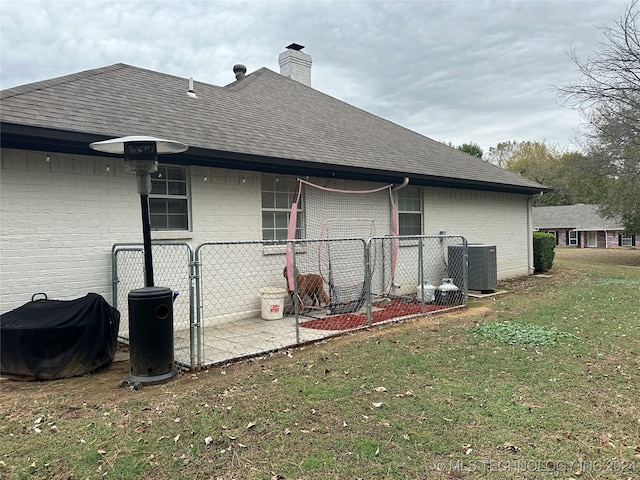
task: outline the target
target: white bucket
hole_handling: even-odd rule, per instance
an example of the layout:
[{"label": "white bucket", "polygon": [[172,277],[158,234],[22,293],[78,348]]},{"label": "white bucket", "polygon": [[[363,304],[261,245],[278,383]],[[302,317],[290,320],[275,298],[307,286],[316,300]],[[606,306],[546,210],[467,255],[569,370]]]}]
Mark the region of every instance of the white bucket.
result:
[{"label": "white bucket", "polygon": [[417,297],[418,301],[428,303],[435,301],[435,295],[436,287],[430,284],[417,285]]},{"label": "white bucket", "polygon": [[287,291],[285,288],[275,287],[265,287],[260,289],[261,299],[261,318],[265,320],[274,320],[283,318],[284,308],[284,300],[287,295]]}]

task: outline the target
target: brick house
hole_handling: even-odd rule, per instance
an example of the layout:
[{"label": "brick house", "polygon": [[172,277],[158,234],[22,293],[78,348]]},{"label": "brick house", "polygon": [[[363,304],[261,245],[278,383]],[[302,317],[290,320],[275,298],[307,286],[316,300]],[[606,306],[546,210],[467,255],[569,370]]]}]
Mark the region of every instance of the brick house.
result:
[{"label": "brick house", "polygon": [[533,207],[533,220],[535,230],[555,234],[557,247],[595,248],[634,247],[640,242],[640,235],[625,235],[622,227],[618,221],[604,217],[598,214],[598,205],[582,204],[575,205],[540,207]]},{"label": "brick house", "polygon": [[29,301],[34,292],[46,291],[54,298],[75,298],[92,291],[111,299],[111,248],[114,243],[140,242],[140,206],[133,175],[126,170],[123,159],[90,150],[89,143],[129,135],[146,135],[180,141],[190,147],[185,153],[160,157],[150,202],[153,241],[184,241],[196,244],[211,240],[268,240],[285,238],[288,210],[270,202],[269,197],[291,199],[296,177],[337,188],[364,189],[389,183],[409,185],[396,191],[401,234],[437,234],[442,231],[467,237],[469,242],[496,244],[499,279],[532,274],[531,199],[547,188],[310,88],[311,58],[293,43],[279,56],[281,74],[263,67],[247,75],[244,66],[234,66],[235,80],[223,87],[122,64],[117,64],[3,90],[1,94],[2,162],[0,172],[1,311],[7,311]]}]

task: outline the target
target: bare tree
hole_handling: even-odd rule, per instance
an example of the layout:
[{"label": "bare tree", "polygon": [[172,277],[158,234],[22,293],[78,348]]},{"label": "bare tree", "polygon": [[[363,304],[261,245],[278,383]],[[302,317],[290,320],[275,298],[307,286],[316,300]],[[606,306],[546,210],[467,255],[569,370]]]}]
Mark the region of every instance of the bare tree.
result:
[{"label": "bare tree", "polygon": [[580,76],[579,81],[559,88],[558,92],[568,106],[579,109],[588,123],[588,131],[584,132],[587,142],[586,154],[590,161],[582,165],[592,175],[600,175],[607,188],[602,190],[598,201],[601,213],[609,217],[620,219],[628,233],[640,233],[640,132],[640,42],[638,0],[633,0],[626,8],[619,22],[612,27],[602,27],[605,41],[601,42],[593,56],[582,61],[573,49],[570,56],[577,66]]},{"label": "bare tree", "polygon": [[627,7],[620,21],[612,27],[602,27],[605,40],[599,44],[599,48],[592,57],[582,60],[573,48],[570,53],[571,58],[577,66],[581,77],[578,81],[559,88],[559,93],[567,105],[581,110],[597,137],[607,126],[607,119],[616,118],[618,124],[624,124],[632,136],[628,140],[638,143],[640,139],[640,38],[637,24],[640,14],[637,10],[638,0],[633,0]]}]

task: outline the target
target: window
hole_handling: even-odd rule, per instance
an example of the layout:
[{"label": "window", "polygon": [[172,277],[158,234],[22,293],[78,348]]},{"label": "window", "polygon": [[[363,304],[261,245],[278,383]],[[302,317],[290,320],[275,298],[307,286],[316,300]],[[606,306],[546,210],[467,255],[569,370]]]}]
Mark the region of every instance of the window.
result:
[{"label": "window", "polygon": [[553,230],[550,230],[545,232],[545,233],[552,234],[554,236],[555,240],[555,244],[558,245],[558,238],[557,231]]},{"label": "window", "polygon": [[589,231],[588,233],[587,231],[587,247],[597,247],[597,232],[593,231]]},{"label": "window", "polygon": [[634,245],[633,239],[634,240],[633,236],[621,234],[620,237],[620,246],[625,246],[629,247]]},{"label": "window", "polygon": [[[270,175],[262,175],[262,234],[263,240],[286,240],[288,235],[288,227],[292,203],[296,200],[297,180],[293,177]],[[297,217],[296,238],[302,238],[303,212],[302,207],[299,203]]]},{"label": "window", "polygon": [[152,230],[189,230],[189,222],[187,171],[186,167],[163,165],[158,165],[158,171],[151,174],[152,191],[149,198],[150,221]]},{"label": "window", "polygon": [[577,246],[578,244],[578,232],[574,230],[568,232],[568,241],[569,239],[568,245],[573,246]]},{"label": "window", "polygon": [[421,191],[419,187],[407,186],[397,191],[398,197],[398,217],[399,235],[418,235],[422,234],[422,206]]}]

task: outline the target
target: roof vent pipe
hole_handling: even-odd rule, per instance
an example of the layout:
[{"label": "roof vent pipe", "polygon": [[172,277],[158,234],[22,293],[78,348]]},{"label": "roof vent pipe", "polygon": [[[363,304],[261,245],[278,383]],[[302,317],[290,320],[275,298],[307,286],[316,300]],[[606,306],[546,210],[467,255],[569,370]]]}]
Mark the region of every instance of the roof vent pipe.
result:
[{"label": "roof vent pipe", "polygon": [[193,78],[191,77],[189,77],[189,85],[187,93],[188,96],[193,98],[197,98],[197,97],[194,91],[193,82]]},{"label": "roof vent pipe", "polygon": [[237,81],[239,81],[245,78],[247,69],[245,65],[240,64],[237,64],[233,66],[233,71]]}]

